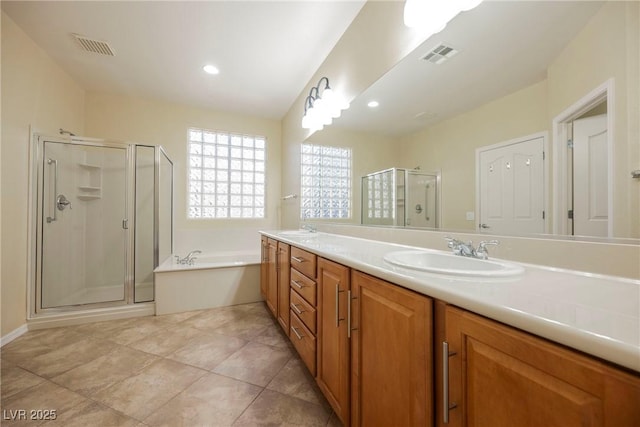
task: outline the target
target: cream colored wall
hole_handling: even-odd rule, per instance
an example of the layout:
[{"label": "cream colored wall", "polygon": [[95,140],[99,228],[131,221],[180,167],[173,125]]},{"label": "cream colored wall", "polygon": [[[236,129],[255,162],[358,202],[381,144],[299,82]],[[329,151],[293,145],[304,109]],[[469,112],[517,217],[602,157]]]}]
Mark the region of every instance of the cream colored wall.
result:
[{"label": "cream colored wall", "polygon": [[470,111],[400,139],[401,154],[401,167],[412,167],[419,163],[422,170],[441,170],[442,188],[441,192],[442,216],[442,228],[460,230],[475,230],[475,221],[466,221],[466,212],[475,212],[475,184],[476,180],[475,159],[476,148],[547,130],[546,90],[546,82],[543,81]]},{"label": "cream colored wall", "polygon": [[[369,173],[396,166],[398,159],[397,144],[393,138],[371,133],[346,130],[335,126],[329,126],[307,138],[306,142],[313,144],[341,147],[348,147],[352,149],[352,216],[348,221],[333,220],[337,222],[346,222],[359,224],[361,219],[361,188],[360,177]],[[300,147],[298,143],[298,153],[291,153],[290,161],[297,164],[297,174],[291,174],[292,179],[298,179],[294,186],[299,189],[294,194],[300,194]],[[285,205],[292,205],[299,206],[299,199],[283,201],[283,211]]]},{"label": "cream colored wall", "polygon": [[[86,134],[95,137],[154,145],[163,145],[174,164],[174,252],[180,254],[196,249],[206,252],[229,251],[259,251],[259,239],[255,238],[259,229],[273,229],[279,226],[281,135],[280,121],[215,111],[156,100],[142,99],[102,93],[88,92],[86,96]],[[188,127],[194,127],[265,136],[267,140],[267,170],[266,219],[223,219],[193,220],[187,219],[187,131]]]},{"label": "cream colored wall", "polygon": [[[309,136],[309,132],[301,128],[301,121],[304,109],[304,101],[310,90],[324,76],[328,77],[333,90],[344,95],[347,100],[351,100],[369,86],[421,43],[425,39],[425,35],[416,30],[405,27],[403,23],[404,1],[378,1],[368,0],[355,19],[296,100],[282,122],[283,141],[282,176],[282,194],[297,194],[300,190],[300,169],[299,158],[300,144]],[[299,224],[299,199],[282,205],[282,228],[297,228]]]},{"label": "cream colored wall", "polygon": [[640,161],[638,157],[640,141],[638,137],[638,105],[640,97],[640,90],[638,82],[638,46],[640,42],[638,26],[639,2],[607,2],[565,49],[548,69],[548,100],[549,122],[592,90],[611,78],[614,79],[614,103],[607,108],[615,114],[615,127],[611,130],[615,142],[614,157],[614,219],[614,237],[640,237],[640,221],[638,221],[639,186],[637,181],[633,182],[630,176],[630,171],[639,166]]},{"label": "cream colored wall", "polygon": [[28,229],[29,157],[30,125],[34,131],[47,134],[57,134],[60,127],[79,133],[84,132],[84,91],[35,44],[6,14],[2,12],[1,41],[2,130],[1,189],[2,193],[1,234],[2,238],[1,305],[1,335],[3,336],[25,324],[27,311],[26,298],[27,283]]}]

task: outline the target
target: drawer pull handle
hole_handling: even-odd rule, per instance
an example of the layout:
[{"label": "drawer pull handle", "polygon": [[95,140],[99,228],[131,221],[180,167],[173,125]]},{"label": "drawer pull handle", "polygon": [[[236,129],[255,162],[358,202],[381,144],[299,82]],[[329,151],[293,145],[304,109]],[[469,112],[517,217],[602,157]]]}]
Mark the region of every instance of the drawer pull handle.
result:
[{"label": "drawer pull handle", "polygon": [[291,329],[292,331],[296,336],[299,340],[302,340],[304,336],[297,332],[297,328],[292,326]]},{"label": "drawer pull handle", "polygon": [[443,423],[448,425],[449,421],[449,411],[457,407],[456,403],[449,404],[449,357],[453,356],[457,353],[453,352],[449,352],[448,342],[444,341],[442,344],[442,353],[443,363],[442,367],[443,381]]},{"label": "drawer pull handle", "polygon": [[301,263],[307,261],[306,259],[297,257],[295,256],[291,256],[291,259],[299,263]]},{"label": "drawer pull handle", "polygon": [[296,280],[292,280],[291,283],[300,289],[302,289],[307,286],[298,281]]},{"label": "drawer pull handle", "polygon": [[298,314],[302,314],[305,310],[301,310],[299,309],[297,304],[291,303],[291,306],[294,311]]}]

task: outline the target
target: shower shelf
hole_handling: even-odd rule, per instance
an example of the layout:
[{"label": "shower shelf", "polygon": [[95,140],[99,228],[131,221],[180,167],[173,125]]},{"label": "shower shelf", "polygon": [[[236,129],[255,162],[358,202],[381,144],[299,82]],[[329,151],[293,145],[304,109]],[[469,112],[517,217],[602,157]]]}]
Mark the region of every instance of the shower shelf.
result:
[{"label": "shower shelf", "polygon": [[79,189],[83,191],[93,192],[96,191],[100,191],[101,189],[101,187],[89,186],[80,186]]},{"label": "shower shelf", "polygon": [[92,200],[101,199],[101,196],[99,195],[79,195],[77,196],[79,200],[83,200],[87,201]]},{"label": "shower shelf", "polygon": [[101,169],[101,166],[97,165],[83,163],[79,163],[79,166],[90,169]]}]

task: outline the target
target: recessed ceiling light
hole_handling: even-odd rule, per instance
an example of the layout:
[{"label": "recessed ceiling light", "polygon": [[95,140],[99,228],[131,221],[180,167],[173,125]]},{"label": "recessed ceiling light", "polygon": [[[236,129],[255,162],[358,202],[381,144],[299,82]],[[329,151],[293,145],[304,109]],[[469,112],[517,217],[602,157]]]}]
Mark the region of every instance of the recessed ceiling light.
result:
[{"label": "recessed ceiling light", "polygon": [[379,106],[379,102],[377,101],[370,101],[367,105],[369,106],[367,107],[374,108]]},{"label": "recessed ceiling light", "polygon": [[219,74],[219,69],[213,65],[205,65],[203,68],[203,69],[206,73],[214,75]]}]

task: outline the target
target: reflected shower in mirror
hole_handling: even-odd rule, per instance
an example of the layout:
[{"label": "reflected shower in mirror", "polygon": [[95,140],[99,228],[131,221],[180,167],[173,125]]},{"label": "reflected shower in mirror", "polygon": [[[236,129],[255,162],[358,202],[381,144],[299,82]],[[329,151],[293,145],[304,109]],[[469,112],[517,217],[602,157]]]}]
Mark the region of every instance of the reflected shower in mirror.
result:
[{"label": "reflected shower in mirror", "polygon": [[366,175],[361,178],[361,206],[362,224],[369,225],[405,226],[424,228],[439,228],[439,199],[440,177],[439,173],[422,172],[418,168],[411,170],[399,168],[392,168]]}]

